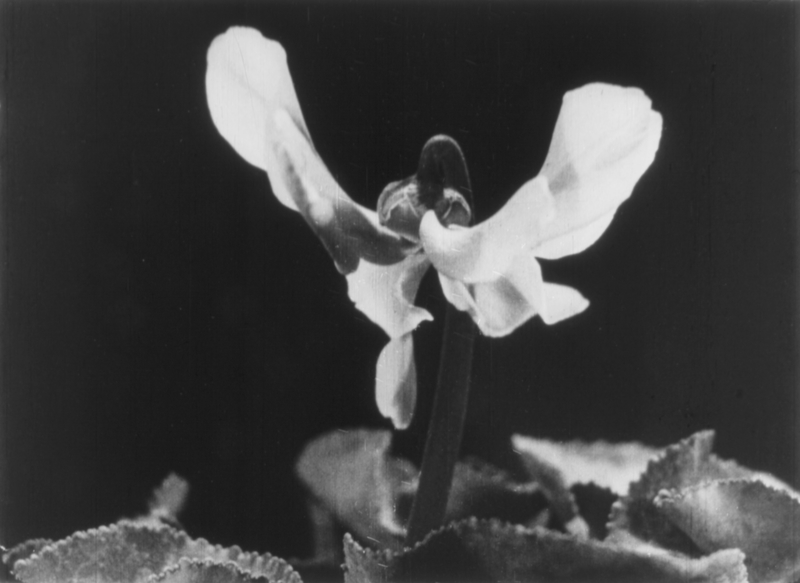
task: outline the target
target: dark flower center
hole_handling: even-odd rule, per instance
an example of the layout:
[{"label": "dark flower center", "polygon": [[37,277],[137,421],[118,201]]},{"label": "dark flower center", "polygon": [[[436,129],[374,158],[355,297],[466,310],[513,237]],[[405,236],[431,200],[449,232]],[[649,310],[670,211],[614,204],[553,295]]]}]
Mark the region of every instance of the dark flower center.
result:
[{"label": "dark flower center", "polygon": [[380,223],[415,243],[419,241],[419,225],[424,214],[432,209],[444,226],[455,225],[468,226],[472,218],[472,192],[465,160],[462,152],[456,141],[447,136],[441,135],[432,137],[423,147],[417,172],[406,179],[390,183],[384,189],[378,201],[377,207]]}]

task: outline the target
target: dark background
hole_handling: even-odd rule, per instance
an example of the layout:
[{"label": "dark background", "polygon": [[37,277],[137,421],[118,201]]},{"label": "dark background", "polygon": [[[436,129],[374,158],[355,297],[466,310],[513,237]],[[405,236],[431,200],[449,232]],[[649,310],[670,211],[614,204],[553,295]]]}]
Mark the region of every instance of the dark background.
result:
[{"label": "dark background", "polygon": [[[2,224],[2,545],[35,536],[57,537],[142,512],[151,488],[175,470],[193,485],[184,523],[192,535],[291,557],[309,551],[303,493],[291,469],[305,441],[335,427],[387,425],[374,408],[373,366],[386,339],[347,300],[345,282],[301,219],[274,200],[264,174],[238,157],[212,126],[204,95],[205,52],[212,39],[233,23],[255,27],[284,45],[311,135],[334,175],[357,201],[372,206],[385,183],[413,173],[421,146],[434,133],[448,133],[460,141],[468,161],[481,219],[493,213],[543,162],[564,91],[596,80],[642,87],[665,118],[659,155],[604,237],[586,253],[544,265],[547,279],[575,286],[593,303],[586,313],[552,328],[535,319],[504,340],[478,339],[465,451],[513,468],[508,439],[513,432],[563,439],[640,440],[661,446],[704,428],[716,428],[720,453],[798,484],[797,417],[797,9],[795,3],[532,3],[348,4],[55,3],[8,1],[2,2]],[[415,460],[420,452],[438,357],[444,301],[434,277],[427,278],[418,299],[438,317],[416,332],[421,394],[417,418],[397,448]]]}]

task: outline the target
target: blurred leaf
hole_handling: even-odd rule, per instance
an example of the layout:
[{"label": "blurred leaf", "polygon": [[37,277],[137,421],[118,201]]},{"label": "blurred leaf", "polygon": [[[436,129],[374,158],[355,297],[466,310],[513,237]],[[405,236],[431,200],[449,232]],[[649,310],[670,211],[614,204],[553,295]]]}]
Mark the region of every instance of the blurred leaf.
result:
[{"label": "blurred leaf", "polygon": [[744,552],[752,583],[765,582],[779,582],[792,583],[800,578],[800,502],[785,491],[774,489],[758,481],[732,480],[707,483],[678,491],[662,491],[656,499],[655,506],[688,535],[703,552],[712,552],[727,548],[738,548]]},{"label": "blurred leaf", "polygon": [[630,482],[638,478],[645,469],[648,461],[658,455],[659,450],[636,443],[613,444],[603,441],[591,443],[576,441],[560,443],[545,439],[537,439],[514,434],[512,438],[512,447],[519,456],[528,475],[540,484],[551,504],[554,511],[566,529],[573,534],[585,537],[592,533],[605,532],[604,526],[591,528],[582,515],[570,488],[577,484],[594,484],[620,495],[626,494]]},{"label": "blurred leaf", "polygon": [[349,430],[338,430],[324,435],[310,442],[302,452],[296,467],[300,478],[323,505],[335,514],[337,518],[362,537],[388,548],[400,548],[404,531],[396,512],[397,499],[402,491],[410,489],[413,485],[417,472],[410,463],[389,458],[387,454],[391,439],[390,431]]},{"label": "blurred leaf", "polygon": [[173,523],[177,522],[177,516],[183,509],[187,501],[189,490],[189,484],[186,480],[172,472],[153,493],[153,497],[149,503],[150,516]]},{"label": "blurred leaf", "polygon": [[697,556],[701,551],[688,536],[664,516],[654,504],[654,500],[661,490],[679,490],[697,485],[703,482],[722,479],[755,478],[758,474],[731,461],[721,460],[711,453],[714,436],[712,430],[697,433],[666,449],[661,456],[648,464],[646,471],[639,480],[631,484],[628,494],[619,500],[612,508],[609,526],[609,538],[619,541],[627,540],[631,536],[671,549]]},{"label": "blurred leaf", "polygon": [[447,504],[446,521],[449,522],[470,517],[483,518],[493,518],[521,523],[536,519],[547,507],[547,502],[538,483],[520,483],[512,480],[508,473],[478,459],[471,458],[456,464],[450,493]]},{"label": "blurred leaf", "polygon": [[643,582],[746,583],[747,577],[743,554],[737,550],[725,550],[706,557],[695,559],[655,549],[633,549],[605,542],[591,541],[538,528],[532,529],[491,521],[471,519],[450,525],[433,533],[413,548],[399,552],[364,549],[349,536],[345,536],[345,582],[350,583],[378,583],[444,581],[489,581],[566,582]]},{"label": "blurred leaf", "polygon": [[158,574],[166,568],[175,564],[182,558],[206,559],[218,562],[231,562],[255,576],[265,576],[269,581],[300,583],[300,578],[287,563],[275,557],[242,552],[238,547],[226,548],[215,546],[202,539],[192,540],[184,533],[165,525],[144,524],[130,521],[121,521],[114,525],[77,533],[66,539],[46,546],[31,556],[14,564],[14,575],[24,583],[68,582],[73,583],[136,583],[146,581],[149,576]]},{"label": "blurred leaf", "polygon": [[657,457],[663,451],[636,442],[614,443],[599,441],[590,443],[579,441],[559,442],[514,435],[512,441],[514,451],[520,455],[524,465],[533,479],[539,479],[539,475],[557,476],[562,488],[568,488],[575,484],[586,484],[593,483],[620,496],[625,495],[631,482],[637,479],[645,470],[649,461]]},{"label": "blurred leaf", "polygon": [[[410,462],[389,456],[391,432],[362,430],[338,431],[321,436],[310,443],[302,453],[297,465],[298,475],[317,499],[357,536],[378,546],[398,550],[403,547],[404,527],[416,491],[418,471]],[[545,500],[535,485],[516,483],[503,471],[476,460],[456,464],[446,517],[448,521],[469,516],[512,518],[518,521],[531,520],[545,508]]]},{"label": "blurred leaf", "polygon": [[233,563],[217,563],[207,560],[188,559],[184,558],[176,564],[169,567],[157,575],[152,576],[148,579],[149,583],[260,583],[275,583],[276,580],[271,580],[265,576],[255,576],[242,569]]}]

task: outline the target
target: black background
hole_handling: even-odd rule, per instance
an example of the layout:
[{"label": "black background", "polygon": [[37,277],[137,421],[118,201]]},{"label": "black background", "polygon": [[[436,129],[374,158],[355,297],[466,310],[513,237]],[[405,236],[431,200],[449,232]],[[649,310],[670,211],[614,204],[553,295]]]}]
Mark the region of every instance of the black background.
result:
[{"label": "black background", "polygon": [[[374,363],[386,339],[347,300],[345,282],[301,219],[273,199],[264,173],[238,158],[211,123],[204,95],[205,53],[212,39],[232,24],[249,25],[284,44],[300,101],[317,148],[344,188],[358,201],[371,207],[385,183],[413,173],[421,146],[430,135],[447,132],[459,141],[467,157],[481,219],[492,213],[542,165],[563,92],[595,80],[642,87],[665,119],[658,156],[604,237],[586,253],[544,265],[546,279],[574,286],[593,302],[586,313],[551,328],[536,319],[503,340],[478,339],[465,451],[513,468],[508,439],[513,432],[563,439],[640,440],[661,446],[706,427],[718,430],[718,452],[797,483],[797,148],[797,9],[795,3],[531,3],[349,4],[55,3],[6,1],[2,5],[2,402],[2,545],[35,536],[56,537],[142,512],[151,488],[172,470],[184,475],[193,487],[184,522],[192,535],[291,557],[309,551],[303,492],[291,470],[305,441],[334,427],[387,426],[373,404]],[[434,277],[426,278],[418,300],[438,317],[415,333],[421,393],[417,418],[397,449],[418,459],[437,363],[444,301]]]}]

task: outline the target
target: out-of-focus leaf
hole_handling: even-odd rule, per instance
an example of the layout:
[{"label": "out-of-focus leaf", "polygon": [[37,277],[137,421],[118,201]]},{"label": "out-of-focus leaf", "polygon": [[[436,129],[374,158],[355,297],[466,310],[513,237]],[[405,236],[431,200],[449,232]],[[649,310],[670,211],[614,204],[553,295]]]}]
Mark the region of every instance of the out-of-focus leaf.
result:
[{"label": "out-of-focus leaf", "polygon": [[513,481],[508,473],[479,460],[472,458],[456,464],[447,506],[446,521],[452,521],[470,517],[483,518],[493,518],[522,523],[534,520],[547,508],[547,501],[537,483],[521,483]]},{"label": "out-of-focus leaf", "polygon": [[639,480],[631,484],[628,494],[613,505],[609,526],[610,538],[618,541],[627,540],[631,536],[671,549],[691,554],[699,554],[700,550],[688,536],[665,517],[653,503],[660,490],[679,490],[691,487],[706,481],[742,478],[754,479],[758,474],[731,461],[722,460],[711,453],[714,436],[713,431],[701,431],[667,448],[659,458],[649,463],[646,471]]},{"label": "out-of-focus leaf", "polygon": [[540,484],[550,502],[555,513],[568,531],[576,535],[587,536],[592,530],[596,533],[605,529],[591,528],[582,516],[570,489],[572,485],[593,483],[602,488],[606,488],[619,495],[626,493],[630,482],[636,479],[645,470],[648,461],[658,455],[659,450],[636,443],[613,444],[602,441],[591,443],[573,441],[561,443],[543,439],[514,435],[512,439],[512,447],[519,455],[526,471],[531,478]]},{"label": "out-of-focus leaf", "polygon": [[266,576],[255,576],[245,571],[233,563],[217,563],[208,560],[184,559],[158,574],[150,577],[147,583],[273,583]]},{"label": "out-of-focus leaf", "polygon": [[[362,430],[338,431],[324,435],[310,443],[301,455],[297,465],[298,474],[314,496],[359,538],[385,548],[400,550],[403,546],[404,528],[417,486],[418,470],[409,462],[388,455],[392,435],[387,431]],[[545,508],[545,501],[535,485],[514,483],[506,473],[487,464],[473,461],[456,464],[446,517],[450,521],[469,516],[496,517],[525,521],[532,519]]]},{"label": "out-of-focus leaf", "polygon": [[300,583],[300,578],[287,563],[275,557],[242,552],[238,547],[226,548],[215,546],[202,539],[192,540],[185,533],[162,524],[157,525],[127,521],[122,521],[114,525],[77,533],[66,539],[46,546],[26,559],[15,562],[14,575],[24,583],[139,583],[175,564],[183,557],[220,562],[231,562],[255,576],[263,576],[273,582]]},{"label": "out-of-focus leaf", "polygon": [[631,482],[637,479],[645,470],[649,461],[657,457],[662,450],[635,442],[615,443],[600,441],[589,443],[581,441],[558,442],[545,439],[538,439],[514,434],[512,438],[513,449],[521,456],[522,461],[532,478],[538,479],[539,474],[555,475],[566,488],[576,484],[594,483],[620,496],[625,495]]},{"label": "out-of-focus leaf", "polygon": [[737,550],[720,551],[707,557],[695,559],[654,549],[633,549],[605,542],[591,541],[542,529],[528,529],[498,522],[472,519],[450,525],[433,533],[413,548],[401,552],[375,551],[363,548],[350,537],[345,536],[345,582],[350,583],[380,583],[442,581],[482,581],[571,582],[636,583],[674,582],[745,583],[747,579],[743,553]]},{"label": "out-of-focus leaf", "polygon": [[296,467],[299,476],[317,499],[358,535],[387,548],[399,548],[404,531],[396,512],[397,499],[402,490],[411,488],[417,472],[409,462],[389,458],[387,454],[391,439],[391,433],[387,431],[352,430],[333,432],[319,437],[307,445],[300,457]]},{"label": "out-of-focus leaf", "polygon": [[177,517],[185,506],[189,491],[189,484],[186,480],[172,472],[153,493],[153,496],[149,503],[150,516],[156,518],[170,522],[177,522]]},{"label": "out-of-focus leaf", "polygon": [[743,480],[730,480],[706,483],[679,491],[662,491],[655,501],[655,506],[688,535],[703,552],[711,552],[727,548],[738,548],[745,553],[751,583],[768,582],[792,583],[800,578],[800,502],[785,491],[773,489],[759,481]]}]

